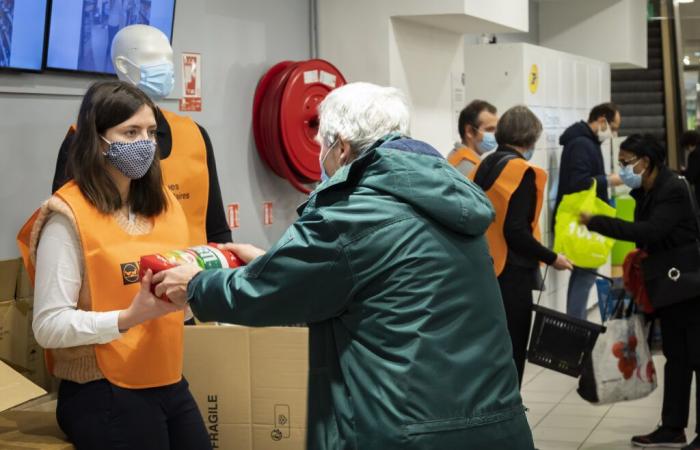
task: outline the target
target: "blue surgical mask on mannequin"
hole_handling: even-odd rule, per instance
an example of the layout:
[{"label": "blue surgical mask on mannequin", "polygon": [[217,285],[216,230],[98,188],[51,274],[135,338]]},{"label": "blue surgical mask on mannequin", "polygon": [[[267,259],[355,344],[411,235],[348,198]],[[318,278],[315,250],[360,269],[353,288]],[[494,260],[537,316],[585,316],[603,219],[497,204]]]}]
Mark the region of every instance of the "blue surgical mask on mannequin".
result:
[{"label": "blue surgical mask on mannequin", "polygon": [[496,150],[498,144],[495,137],[495,133],[491,132],[483,132],[483,137],[482,141],[477,144],[478,150],[482,155],[490,152]]},{"label": "blue surgical mask on mannequin", "polygon": [[172,62],[165,62],[154,64],[137,66],[137,65],[127,60],[128,63],[140,70],[140,78],[137,87],[145,93],[152,99],[156,101],[161,100],[168,96],[172,91],[174,84],[174,68]]},{"label": "blue surgical mask on mannequin", "polygon": [[634,172],[634,167],[641,161],[637,161],[637,162],[633,164],[629,164],[621,168],[619,173],[620,177],[625,185],[632,189],[636,189],[642,186],[642,176],[644,171],[638,174]]}]

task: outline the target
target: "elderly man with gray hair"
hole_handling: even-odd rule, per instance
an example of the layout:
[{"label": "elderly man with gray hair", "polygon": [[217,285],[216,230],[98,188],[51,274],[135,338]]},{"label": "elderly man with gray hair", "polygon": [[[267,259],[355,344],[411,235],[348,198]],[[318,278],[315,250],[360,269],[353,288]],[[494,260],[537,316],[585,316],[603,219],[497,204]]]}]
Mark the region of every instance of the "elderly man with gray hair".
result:
[{"label": "elderly man with gray hair", "polygon": [[484,234],[495,214],[484,192],[453,168],[431,145],[407,137],[410,118],[406,101],[400,90],[363,83],[351,83],[332,92],[320,106],[320,163],[327,176],[300,209],[300,217],[267,252],[242,244],[224,244],[249,264],[240,269],[200,271],[193,267],[181,267],[157,274],[156,292],[182,305],[188,302],[198,319],[256,326],[308,323],[309,332],[308,448],[336,450],[487,449],[532,450],[532,438],[524,412],[497,280],[493,271]]}]

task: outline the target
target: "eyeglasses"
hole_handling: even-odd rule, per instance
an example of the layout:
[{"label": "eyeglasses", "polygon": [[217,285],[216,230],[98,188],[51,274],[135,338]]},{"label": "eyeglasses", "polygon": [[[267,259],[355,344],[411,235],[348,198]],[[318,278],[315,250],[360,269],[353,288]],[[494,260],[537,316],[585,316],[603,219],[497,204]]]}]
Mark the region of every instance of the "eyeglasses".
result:
[{"label": "eyeglasses", "polygon": [[619,160],[618,163],[619,167],[622,168],[626,167],[632,164],[635,164],[638,160],[639,162],[639,158],[633,158],[633,159],[625,161],[626,160]]}]

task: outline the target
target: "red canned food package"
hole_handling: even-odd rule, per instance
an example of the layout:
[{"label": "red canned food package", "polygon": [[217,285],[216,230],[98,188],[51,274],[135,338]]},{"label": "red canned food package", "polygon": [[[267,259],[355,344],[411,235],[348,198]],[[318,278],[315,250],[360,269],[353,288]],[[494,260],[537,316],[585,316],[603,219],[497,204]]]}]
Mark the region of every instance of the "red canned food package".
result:
[{"label": "red canned food package", "polygon": [[[149,268],[155,274],[161,271],[175,267],[184,264],[195,264],[204,270],[209,269],[234,268],[240,267],[245,264],[231,251],[218,248],[216,244],[211,244],[192,247],[182,250],[174,250],[166,253],[141,256],[139,266],[141,279]],[[155,294],[155,285],[151,285],[151,292]],[[167,300],[164,295],[162,299]]]}]

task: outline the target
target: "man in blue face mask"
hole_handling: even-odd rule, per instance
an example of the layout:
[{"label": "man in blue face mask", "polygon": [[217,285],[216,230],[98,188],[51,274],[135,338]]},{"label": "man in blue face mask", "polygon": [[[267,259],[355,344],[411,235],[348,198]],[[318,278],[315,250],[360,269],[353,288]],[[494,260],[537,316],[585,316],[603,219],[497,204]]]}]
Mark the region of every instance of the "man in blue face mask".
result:
[{"label": "man in blue face mask", "polygon": [[[597,188],[597,196],[605,202],[609,202],[608,187],[622,185],[622,179],[616,174],[606,174],[602,149],[610,150],[610,139],[616,135],[621,123],[620,113],[613,103],[603,103],[592,108],[587,121],[579,121],[567,128],[561,136],[559,142],[563,147],[561,159],[555,205],[552,217],[556,217],[556,210],[564,195],[570,194],[588,189],[595,179]],[[567,314],[582,319],[586,319],[588,298],[597,276],[592,272],[575,268],[569,281],[567,296]]]},{"label": "man in blue face mask", "polygon": [[[197,245],[209,242],[225,243],[231,241],[231,233],[226,219],[217,175],[212,145],[206,130],[187,117],[179,115],[161,108],[157,108],[156,115],[157,128],[156,139],[164,181],[179,200],[188,218],[192,244]],[[167,37],[155,27],[144,25],[133,25],[121,29],[113,39],[111,50],[112,63],[119,79],[135,86],[145,93],[155,102],[162,100],[171,94],[174,84],[173,50]],[[72,128],[61,146],[54,176],[53,191],[61,187],[72,175],[66,171],[68,148],[73,136]],[[119,144],[128,145],[133,143],[125,142]]]},{"label": "man in blue face mask", "polygon": [[454,148],[447,157],[448,162],[467,177],[479,162],[482,156],[496,149],[498,145],[495,138],[498,121],[497,110],[495,106],[483,100],[474,100],[461,111],[458,122],[458,126],[461,142],[456,143]]}]

